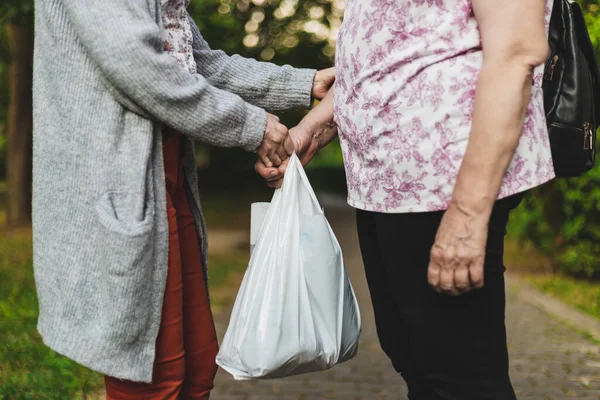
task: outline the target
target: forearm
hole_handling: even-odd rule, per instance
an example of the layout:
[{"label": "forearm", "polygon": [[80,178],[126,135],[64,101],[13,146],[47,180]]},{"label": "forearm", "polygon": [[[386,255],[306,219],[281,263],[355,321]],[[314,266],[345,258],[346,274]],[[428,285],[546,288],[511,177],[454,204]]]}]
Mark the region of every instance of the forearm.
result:
[{"label": "forearm", "polygon": [[320,149],[332,141],[337,135],[337,127],[334,121],[333,92],[333,87],[321,102],[302,119],[298,126],[307,131],[319,145]]},{"label": "forearm", "polygon": [[220,64],[214,64],[198,63],[199,72],[206,76],[210,83],[216,87],[238,95],[247,102],[270,111],[277,111],[295,109],[309,109],[312,102],[311,94],[313,82],[316,71],[311,69],[299,69],[286,65],[281,67],[271,63],[259,62],[255,60],[244,58],[238,55],[228,56],[220,51],[214,51],[224,54]]},{"label": "forearm", "polygon": [[489,216],[502,184],[507,169],[510,163],[522,132],[525,116],[530,98],[533,67],[518,62],[508,65],[496,62],[491,62],[484,65],[478,79],[472,123],[472,129],[465,155],[459,171],[451,203],[470,215]]},{"label": "forearm", "polygon": [[283,110],[297,108],[309,108],[311,104],[311,92],[316,71],[311,69],[300,69],[289,66],[278,66],[274,64],[245,58],[238,55],[228,56],[225,52],[218,50],[212,50],[199,31],[192,18],[188,16],[192,30],[194,57],[200,74],[206,78],[212,85],[219,88],[238,95],[251,104],[269,110]]}]

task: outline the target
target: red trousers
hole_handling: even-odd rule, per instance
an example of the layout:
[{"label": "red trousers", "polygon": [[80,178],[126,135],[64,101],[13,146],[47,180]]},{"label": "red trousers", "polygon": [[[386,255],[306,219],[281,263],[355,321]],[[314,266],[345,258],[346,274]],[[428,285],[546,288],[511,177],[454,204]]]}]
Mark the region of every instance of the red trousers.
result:
[{"label": "red trousers", "polygon": [[105,383],[108,400],[123,400],[136,399],[143,400],[209,399],[217,369],[215,362],[218,347],[212,314],[210,308],[201,259],[201,253],[194,219],[189,206],[184,187],[184,179],[181,164],[182,149],[180,134],[170,131],[163,140],[169,232],[168,274],[160,328],[156,344],[156,352],[152,384],[140,383],[120,380],[106,375]]}]

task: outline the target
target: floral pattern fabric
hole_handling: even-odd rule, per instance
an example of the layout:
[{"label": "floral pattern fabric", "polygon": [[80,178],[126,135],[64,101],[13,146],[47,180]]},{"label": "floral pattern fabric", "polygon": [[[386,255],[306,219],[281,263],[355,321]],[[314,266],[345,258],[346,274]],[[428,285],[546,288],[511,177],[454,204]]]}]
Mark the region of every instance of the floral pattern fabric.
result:
[{"label": "floral pattern fabric", "polygon": [[[391,213],[436,211],[447,209],[469,138],[477,78],[482,64],[481,39],[470,0],[347,0],[344,22],[341,27],[336,50],[336,72],[334,108],[345,162],[350,205],[364,210]],[[543,65],[534,72],[533,91],[526,118],[523,133],[501,188],[500,198],[515,194],[539,185],[554,177],[542,95]],[[546,26],[550,19],[552,0],[548,0]]]},{"label": "floral pattern fabric", "polygon": [[194,59],[192,46],[193,42],[192,30],[187,15],[187,7],[189,4],[189,0],[161,0],[162,19],[166,36],[164,44],[164,50],[173,56],[177,61],[180,66],[188,70],[191,74],[196,74],[196,64]]}]

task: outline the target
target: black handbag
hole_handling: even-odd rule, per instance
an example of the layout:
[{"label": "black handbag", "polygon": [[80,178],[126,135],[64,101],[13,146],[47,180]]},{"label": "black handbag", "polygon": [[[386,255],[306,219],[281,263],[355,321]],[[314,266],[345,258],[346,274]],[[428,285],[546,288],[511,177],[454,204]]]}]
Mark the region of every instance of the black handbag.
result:
[{"label": "black handbag", "polygon": [[570,177],[579,176],[593,167],[595,162],[596,130],[600,121],[600,73],[595,53],[586,26],[582,10],[578,3],[565,0],[555,0],[549,28],[549,37],[550,55],[545,67],[543,82],[544,102],[555,173],[557,177]]}]

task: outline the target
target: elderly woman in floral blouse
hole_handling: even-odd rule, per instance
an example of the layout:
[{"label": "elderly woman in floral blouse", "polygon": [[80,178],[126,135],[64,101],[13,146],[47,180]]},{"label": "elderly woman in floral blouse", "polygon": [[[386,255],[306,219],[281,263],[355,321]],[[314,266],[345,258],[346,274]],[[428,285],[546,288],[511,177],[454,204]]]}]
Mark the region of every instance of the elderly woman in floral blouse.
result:
[{"label": "elderly woman in floral blouse", "polygon": [[[290,134],[302,159],[307,163],[317,149],[330,142],[338,131],[345,161],[349,204],[357,209],[358,232],[381,345],[408,384],[410,400],[515,399],[508,373],[508,357],[504,319],[505,304],[503,242],[510,210],[517,206],[523,192],[554,178],[543,104],[541,64],[546,60],[548,50],[546,32],[553,0],[349,0],[340,32],[336,55],[337,76],[333,91]],[[256,170],[277,186],[285,165],[277,171],[258,161]]]}]

